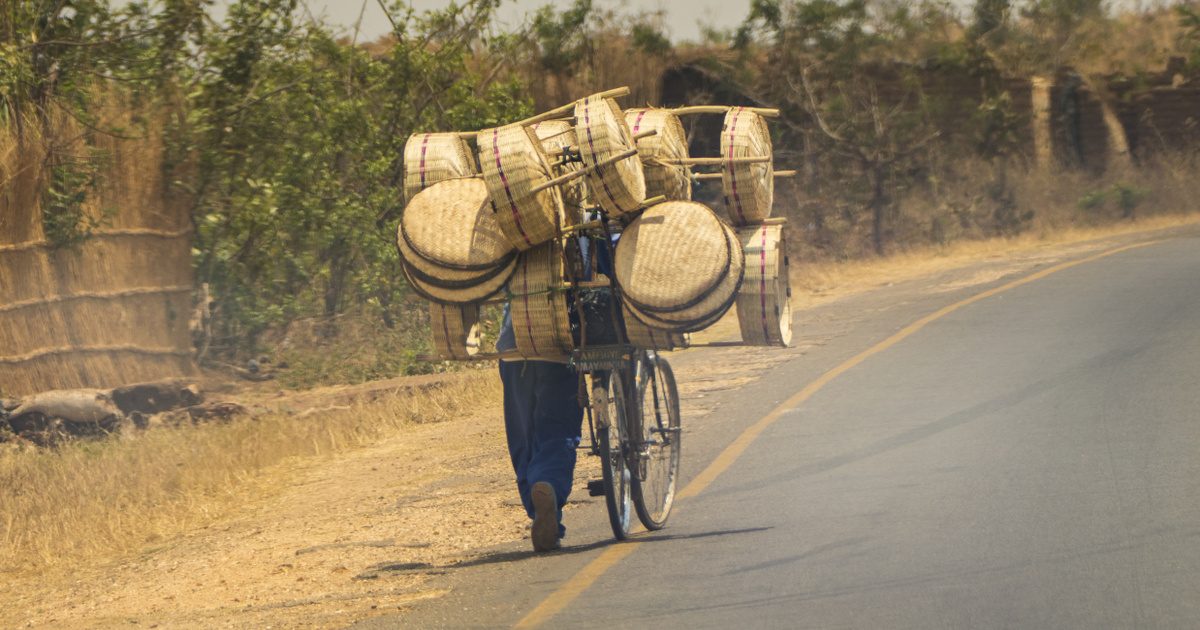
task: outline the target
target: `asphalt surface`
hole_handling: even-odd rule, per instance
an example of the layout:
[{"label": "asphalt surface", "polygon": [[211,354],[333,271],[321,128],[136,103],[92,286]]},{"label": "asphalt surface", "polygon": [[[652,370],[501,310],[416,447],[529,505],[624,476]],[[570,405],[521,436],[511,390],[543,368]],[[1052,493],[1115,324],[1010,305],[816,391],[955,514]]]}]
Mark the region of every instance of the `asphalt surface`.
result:
[{"label": "asphalt surface", "polygon": [[[1200,628],[1200,236],[1190,229],[1159,242],[1073,267],[956,310],[842,374],[772,425],[710,486],[679,504],[667,529],[638,538],[644,543],[607,570],[546,627],[777,628]],[[684,481],[696,474],[745,428],[819,375],[929,313],[1002,281],[943,293],[913,284],[796,315],[800,334],[829,340],[776,367],[757,381],[725,396],[713,412],[694,421],[684,443]],[[565,552],[534,557],[521,546],[495,550],[447,571],[443,579],[452,594],[399,616],[376,619],[360,627],[498,627],[515,623],[611,546],[601,501],[574,512]],[[683,353],[678,362],[713,360],[711,354]]]}]

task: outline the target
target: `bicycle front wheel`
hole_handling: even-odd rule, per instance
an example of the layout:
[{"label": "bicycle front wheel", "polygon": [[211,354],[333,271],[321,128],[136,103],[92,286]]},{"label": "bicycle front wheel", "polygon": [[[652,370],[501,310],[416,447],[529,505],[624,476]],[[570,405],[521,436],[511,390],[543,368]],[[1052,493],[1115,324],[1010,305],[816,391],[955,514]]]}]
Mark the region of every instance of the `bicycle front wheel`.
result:
[{"label": "bicycle front wheel", "polygon": [[625,540],[628,536],[632,520],[631,473],[627,465],[627,446],[628,408],[623,375],[619,372],[610,374],[607,383],[594,383],[592,397],[593,411],[596,417],[597,445],[602,462],[602,475],[610,524],[616,540]]},{"label": "bicycle front wheel", "polygon": [[658,530],[665,526],[673,504],[680,463],[680,424],[679,397],[672,368],[664,358],[655,354],[644,358],[639,363],[636,398],[640,407],[639,434],[634,442],[637,454],[632,487],[633,502],[640,521],[648,530]]}]

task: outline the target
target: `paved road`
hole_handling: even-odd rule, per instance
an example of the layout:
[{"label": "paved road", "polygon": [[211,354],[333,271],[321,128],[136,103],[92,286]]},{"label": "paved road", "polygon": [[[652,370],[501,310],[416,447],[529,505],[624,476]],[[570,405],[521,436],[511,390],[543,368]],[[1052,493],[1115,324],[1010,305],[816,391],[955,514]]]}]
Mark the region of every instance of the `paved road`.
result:
[{"label": "paved road", "polygon": [[[1076,266],[959,308],[851,368],[773,424],[708,488],[679,504],[668,530],[652,535],[604,572],[547,627],[778,628],[1197,628],[1200,616],[1200,235],[1187,234]],[[378,620],[365,626],[507,626],[525,615],[597,558],[613,552],[603,528],[602,505],[580,512],[593,522],[573,529],[569,552],[533,558],[522,550],[500,550],[446,576],[456,594],[399,618]],[[693,476],[742,430],[825,371],[923,316],[981,290],[862,302],[863,316],[835,324],[854,329],[823,348],[775,368],[760,380],[730,395],[701,431],[688,434],[685,476]],[[797,324],[809,334],[823,326],[799,316]]]}]

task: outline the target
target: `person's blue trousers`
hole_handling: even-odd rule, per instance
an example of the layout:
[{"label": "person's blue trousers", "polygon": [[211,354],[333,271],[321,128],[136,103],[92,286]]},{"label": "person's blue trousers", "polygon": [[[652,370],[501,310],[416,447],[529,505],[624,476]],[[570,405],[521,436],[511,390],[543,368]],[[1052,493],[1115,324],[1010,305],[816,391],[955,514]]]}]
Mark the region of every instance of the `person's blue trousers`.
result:
[{"label": "person's blue trousers", "polygon": [[500,374],[503,386],[505,426],[509,451],[521,500],[530,519],[534,516],[530,490],[536,482],[546,481],[554,488],[559,509],[560,537],[566,530],[561,524],[562,507],[566,502],[571,490],[578,446],[580,442],[583,413],[577,397],[578,374],[566,364],[540,361],[500,362]]}]

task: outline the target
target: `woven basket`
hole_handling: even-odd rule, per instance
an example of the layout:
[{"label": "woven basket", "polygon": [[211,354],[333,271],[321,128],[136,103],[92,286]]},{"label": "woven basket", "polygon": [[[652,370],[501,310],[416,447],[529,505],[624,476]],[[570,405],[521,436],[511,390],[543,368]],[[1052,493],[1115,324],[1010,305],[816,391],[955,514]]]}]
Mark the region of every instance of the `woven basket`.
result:
[{"label": "woven basket", "polygon": [[401,269],[407,281],[417,294],[430,301],[448,305],[463,304],[468,304],[485,300],[500,292],[513,274],[516,268],[519,257],[514,257],[508,264],[502,267],[499,272],[478,284],[468,286],[454,287],[439,286],[423,280],[416,276],[412,267],[406,263],[402,261]]},{"label": "woven basket", "polygon": [[[537,123],[531,127],[541,144],[543,150],[553,164],[562,154],[564,149],[576,146],[575,128],[569,123],[561,120],[551,120]],[[582,222],[583,210],[586,204],[586,188],[582,179],[577,179],[560,186],[564,207],[564,222],[566,226],[572,226]],[[579,170],[582,166],[577,162],[571,162],[556,168],[555,176]]]},{"label": "woven basket", "polygon": [[440,269],[465,271],[473,273],[446,276],[448,280],[458,280],[504,266],[514,255],[513,247],[504,234],[492,210],[486,186],[477,177],[440,182],[417,194],[406,207],[400,223],[398,240],[404,241],[410,253],[421,261],[409,260],[410,264],[437,277]]},{"label": "woven basket", "polygon": [[687,165],[673,165],[669,162],[688,159],[688,144],[685,131],[677,116],[666,110],[649,108],[625,110],[625,120],[633,135],[655,129],[656,134],[636,141],[644,172],[646,197],[664,196],[669,200],[690,200],[692,195],[690,170]]},{"label": "woven basket", "polygon": [[559,358],[570,354],[574,346],[571,335],[567,296],[564,286],[563,260],[561,247],[556,240],[522,253],[516,271],[509,283],[510,309],[518,354],[526,358]]},{"label": "woven basket", "polygon": [[430,302],[430,324],[435,355],[444,360],[464,360],[472,358],[480,351],[480,309],[477,304],[457,306],[448,306]]},{"label": "woven basket", "polygon": [[420,191],[436,183],[444,180],[471,176],[478,173],[475,160],[468,145],[457,133],[425,133],[411,135],[406,143],[404,151],[404,192],[406,200],[410,200]]},{"label": "woven basket", "polygon": [[[632,136],[619,108],[614,100],[591,96],[578,102],[575,107],[576,133],[585,166],[592,166],[634,148]],[[593,201],[597,203],[611,216],[617,216],[637,210],[646,198],[646,188],[641,160],[635,155],[615,163],[603,166],[589,173],[586,177]]]},{"label": "woven basket", "polygon": [[621,286],[627,305],[642,322],[655,327],[681,332],[691,332],[710,324],[731,307],[743,277],[745,259],[735,233],[704,205],[696,202],[676,201],[658,204],[648,209],[626,229],[617,247],[614,264],[617,282]]},{"label": "woven basket", "polygon": [[[774,178],[773,166],[770,161],[758,163],[725,163],[721,170],[725,204],[731,221],[738,226],[762,222],[771,215],[773,200]],[[757,157],[772,158],[771,138],[766,123],[760,115],[740,107],[731,109],[726,115],[720,141],[722,158]]]},{"label": "woven basket", "polygon": [[792,336],[788,256],[782,225],[742,227],[738,233],[747,261],[745,279],[736,300],[736,308],[743,342],[750,345],[779,346],[789,346]]},{"label": "woven basket", "polygon": [[514,247],[524,251],[555,238],[560,232],[563,221],[563,202],[559,188],[553,187],[534,194],[531,190],[553,178],[549,162],[532,130],[517,124],[483,131],[478,134],[479,158],[485,182],[496,212],[496,218],[502,230]]},{"label": "woven basket", "polygon": [[687,343],[686,336],[677,332],[651,327],[642,322],[638,317],[626,308],[624,318],[626,336],[630,344],[640,348],[656,350],[670,350],[686,347]]}]

